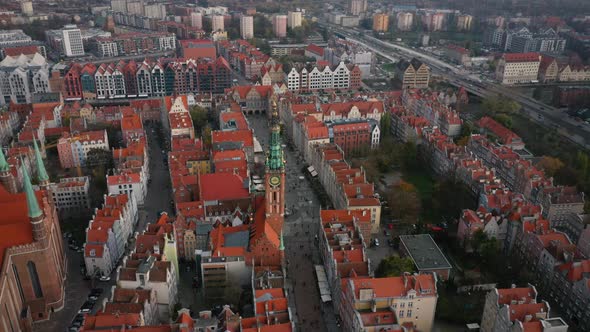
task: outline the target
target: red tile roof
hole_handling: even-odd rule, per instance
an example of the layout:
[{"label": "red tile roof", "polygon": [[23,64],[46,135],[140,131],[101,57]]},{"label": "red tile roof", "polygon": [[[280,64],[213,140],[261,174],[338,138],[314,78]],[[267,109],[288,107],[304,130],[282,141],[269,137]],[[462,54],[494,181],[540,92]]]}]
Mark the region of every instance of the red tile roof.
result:
[{"label": "red tile roof", "polygon": [[122,131],[143,129],[143,125],[141,119],[141,117],[137,114],[132,114],[130,115],[126,115],[122,117],[121,122],[121,129]]},{"label": "red tile roof", "polygon": [[[27,213],[27,206],[25,194],[10,194],[4,187],[0,185],[0,210],[3,211],[0,217],[0,267],[3,261],[5,250],[15,246],[33,243],[32,228]],[[37,191],[37,197],[40,202],[40,206],[43,206],[40,199],[41,193]]]},{"label": "red tile roof", "polygon": [[492,132],[492,133],[500,138],[503,144],[510,144],[516,141],[522,142],[522,139],[517,135],[493,119],[489,117],[482,117],[477,123],[478,127],[484,128]]},{"label": "red tile roof", "polygon": [[211,174],[206,174],[200,175],[200,190],[201,194],[200,196],[202,201],[225,200],[231,200],[249,198],[249,191],[247,187],[245,187],[243,178],[235,174],[219,173],[213,173]]},{"label": "red tile roof", "polygon": [[507,62],[538,62],[540,61],[540,57],[539,53],[530,52],[528,53],[505,53],[504,56],[504,60]]},{"label": "red tile roof", "polygon": [[253,132],[250,130],[237,130],[233,131],[212,131],[212,143],[231,142],[242,142],[244,145],[244,147],[253,147]]},{"label": "red tile roof", "polygon": [[305,50],[313,53],[323,57],[324,55],[324,48],[321,47],[314,44],[309,44],[306,48]]},{"label": "red tile roof", "polygon": [[129,174],[125,174],[108,176],[107,181],[108,185],[128,184],[139,183],[141,182],[140,174],[134,173],[127,173]]},{"label": "red tile roof", "polygon": [[[105,244],[85,244],[85,257],[97,257],[101,258],[103,257]],[[90,255],[92,250],[94,250],[94,256]]]},{"label": "red tile roof", "polygon": [[513,301],[520,301],[524,299],[526,303],[534,303],[536,300],[537,293],[535,289],[531,287],[524,288],[515,288],[501,289],[497,289],[499,296],[498,301],[498,305],[502,305],[509,304]]}]

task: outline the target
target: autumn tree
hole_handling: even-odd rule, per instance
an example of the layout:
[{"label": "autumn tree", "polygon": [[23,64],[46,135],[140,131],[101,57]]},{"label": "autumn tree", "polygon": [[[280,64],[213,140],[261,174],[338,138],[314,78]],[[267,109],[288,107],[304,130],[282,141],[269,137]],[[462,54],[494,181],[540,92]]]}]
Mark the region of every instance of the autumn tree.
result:
[{"label": "autumn tree", "polygon": [[381,260],[375,272],[375,277],[379,278],[401,276],[405,272],[411,273],[415,272],[415,268],[414,264],[412,260],[408,258],[403,258],[396,256],[390,256]]},{"label": "autumn tree", "polygon": [[208,123],[208,113],[206,109],[198,105],[193,105],[195,106],[192,106],[189,112],[190,112],[191,120],[192,118],[194,128],[199,132],[202,133],[202,132],[204,128]]},{"label": "autumn tree", "polygon": [[392,217],[396,219],[400,219],[408,223],[415,223],[419,215],[421,207],[421,201],[417,189],[410,183],[409,183],[402,180],[392,188],[387,198],[388,199],[388,203],[392,210]]},{"label": "autumn tree", "polygon": [[550,177],[554,177],[558,171],[564,167],[566,165],[559,159],[554,157],[548,156],[543,156],[539,162],[537,163],[537,167],[543,169],[546,175]]}]

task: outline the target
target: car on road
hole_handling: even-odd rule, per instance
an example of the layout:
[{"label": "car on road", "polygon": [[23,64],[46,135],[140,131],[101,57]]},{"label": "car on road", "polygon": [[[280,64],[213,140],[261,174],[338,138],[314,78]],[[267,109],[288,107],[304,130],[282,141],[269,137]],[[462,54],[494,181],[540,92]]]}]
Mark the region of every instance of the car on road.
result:
[{"label": "car on road", "polygon": [[88,305],[85,303],[80,309],[78,312],[79,313],[90,313],[92,310],[93,305]]},{"label": "car on road", "polygon": [[374,242],[374,246],[376,247],[379,247],[380,245],[379,239],[375,238],[373,244]]},{"label": "car on road", "polygon": [[99,279],[99,281],[103,282],[107,282],[111,280],[110,276],[101,276]]}]

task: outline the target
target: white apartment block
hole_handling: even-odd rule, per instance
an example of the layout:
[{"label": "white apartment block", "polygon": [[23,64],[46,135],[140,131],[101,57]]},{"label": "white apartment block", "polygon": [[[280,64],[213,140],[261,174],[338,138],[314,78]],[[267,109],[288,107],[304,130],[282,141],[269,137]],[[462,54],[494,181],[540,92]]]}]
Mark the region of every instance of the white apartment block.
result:
[{"label": "white apartment block", "polygon": [[52,183],[49,187],[54,203],[58,211],[71,211],[89,209],[90,207],[90,202],[88,190],[89,190],[89,179],[86,175],[82,177],[61,178],[59,183]]},{"label": "white apartment block", "polygon": [[297,28],[295,27],[300,27],[302,24],[302,12],[298,11],[289,11],[287,17],[287,24],[290,29]]},{"label": "white apartment block", "polygon": [[538,79],[538,75],[541,57],[539,53],[506,53],[499,61],[496,70],[496,79],[503,84],[509,85],[521,83],[529,83]]},{"label": "white apartment block", "polygon": [[[133,261],[128,256],[123,259],[123,263],[117,268],[117,286],[126,289],[137,289],[154,290],[156,293],[156,297],[160,319],[167,321],[178,299],[177,272],[174,264],[169,261],[158,261],[155,256],[151,256],[129,264]],[[157,254],[162,254],[159,252],[153,252]],[[158,249],[157,245],[154,250]]]},{"label": "white apartment block", "polygon": [[144,205],[144,200],[147,194],[147,186],[144,181],[145,175],[138,173],[125,173],[123,174],[107,176],[107,181],[108,193],[111,195],[124,194],[133,195],[138,205]]},{"label": "white apartment block", "polygon": [[254,28],[253,17],[251,16],[241,16],[240,19],[240,31],[242,39],[250,39],[254,37]]},{"label": "white apartment block", "polygon": [[[70,151],[73,161],[73,165],[69,167],[85,166],[87,161],[88,153],[92,150],[97,149],[109,151],[109,146],[108,139],[106,130],[101,131],[85,132],[74,138],[61,138],[58,142],[58,147],[63,144],[64,146],[70,143]],[[62,157],[60,153],[60,159]]]},{"label": "white apartment block", "polygon": [[191,26],[196,28],[198,29],[202,29],[203,26],[202,21],[202,14],[197,12],[193,12],[190,16],[191,22]]},{"label": "white apartment block", "polygon": [[213,32],[218,31],[224,31],[224,16],[222,15],[214,15],[211,17],[212,23],[212,30]]},{"label": "white apartment block", "polygon": [[75,25],[67,25],[62,29],[63,39],[63,51],[66,56],[69,57],[84,56],[84,49],[81,30]]},{"label": "white apartment block", "polygon": [[350,77],[351,79],[350,71],[344,62],[340,62],[337,66],[333,67],[327,66],[321,68],[317,66],[309,67],[305,67],[299,70],[293,67],[287,76],[287,87],[289,91],[330,89],[346,89],[351,86]]},{"label": "white apartment block", "polygon": [[32,42],[32,38],[24,33],[23,30],[17,29],[12,30],[0,30],[0,46],[11,45],[20,45],[27,44]]},{"label": "white apartment block", "polygon": [[86,273],[91,276],[94,275],[100,276],[101,275],[109,275],[113,268],[112,260],[109,249],[106,243],[98,244],[90,244],[84,243],[84,260],[86,268]]}]

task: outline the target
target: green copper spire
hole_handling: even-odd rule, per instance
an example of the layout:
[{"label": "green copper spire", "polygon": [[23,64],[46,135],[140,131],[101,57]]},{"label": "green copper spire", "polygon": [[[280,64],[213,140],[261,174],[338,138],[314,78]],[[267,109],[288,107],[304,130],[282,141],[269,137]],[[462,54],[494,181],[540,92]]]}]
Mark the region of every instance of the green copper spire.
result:
[{"label": "green copper spire", "polygon": [[49,181],[49,177],[45,168],[41,154],[39,150],[37,142],[33,134],[33,142],[36,161],[36,164],[38,173],[38,177],[39,183],[42,183],[46,181]]},{"label": "green copper spire", "polygon": [[272,127],[270,145],[269,153],[267,158],[266,165],[270,170],[279,170],[284,168],[284,159],[283,152],[281,147],[280,134],[280,127],[278,121],[278,116],[277,105],[275,101],[273,101],[272,110]]},{"label": "green copper spire", "polygon": [[28,216],[31,218],[36,218],[42,215],[42,212],[40,208],[38,203],[37,198],[33,189],[30,178],[27,171],[24,166],[21,158],[21,164],[23,175],[24,191],[26,195],[26,198],[28,210]]},{"label": "green copper spire", "polygon": [[281,230],[280,236],[280,240],[279,249],[280,251],[284,251],[285,247],[284,246],[283,231]]},{"label": "green copper spire", "polygon": [[0,170],[1,172],[5,172],[9,170],[10,168],[10,167],[6,160],[2,147],[0,147]]}]

